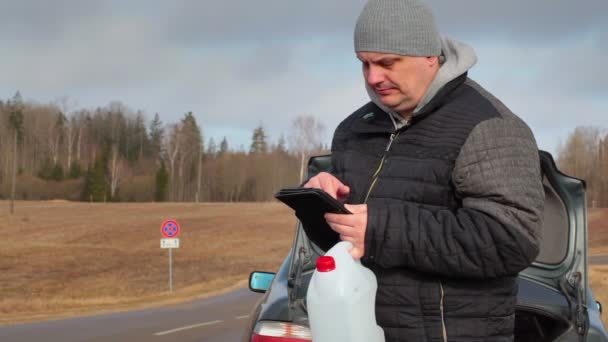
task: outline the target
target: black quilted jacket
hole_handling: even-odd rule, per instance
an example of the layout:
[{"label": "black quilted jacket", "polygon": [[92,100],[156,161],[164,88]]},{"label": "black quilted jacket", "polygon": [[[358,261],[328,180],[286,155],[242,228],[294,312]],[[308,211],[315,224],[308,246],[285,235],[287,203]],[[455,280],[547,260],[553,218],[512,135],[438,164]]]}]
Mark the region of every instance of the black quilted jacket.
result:
[{"label": "black quilted jacket", "polygon": [[376,302],[377,321],[384,329],[387,341],[509,341],[513,340],[514,308],[517,291],[517,274],[531,263],[538,254],[543,198],[537,146],[530,129],[501,103],[464,74],[447,84],[433,100],[414,116],[409,125],[397,131],[387,114],[370,102],[345,119],[336,130],[332,145],[333,173],[352,189],[347,203],[368,203],[368,222],[363,263],[375,272],[379,285]]}]

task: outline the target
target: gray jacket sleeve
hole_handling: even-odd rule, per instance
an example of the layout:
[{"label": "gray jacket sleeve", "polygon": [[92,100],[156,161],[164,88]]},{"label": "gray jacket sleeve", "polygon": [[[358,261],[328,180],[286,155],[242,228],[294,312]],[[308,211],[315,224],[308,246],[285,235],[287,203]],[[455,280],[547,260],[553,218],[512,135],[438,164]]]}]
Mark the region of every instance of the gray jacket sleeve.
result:
[{"label": "gray jacket sleeve", "polygon": [[366,247],[365,260],[386,268],[403,267],[417,270],[426,273],[452,277],[477,278],[488,278],[515,275],[532,263],[538,254],[540,242],[544,199],[538,150],[530,129],[516,116],[505,116],[481,122],[471,132],[461,150],[454,167],[452,180],[457,195],[462,201],[462,207],[455,210],[430,211],[410,203],[386,206],[372,204],[368,205],[368,224],[365,243]]}]

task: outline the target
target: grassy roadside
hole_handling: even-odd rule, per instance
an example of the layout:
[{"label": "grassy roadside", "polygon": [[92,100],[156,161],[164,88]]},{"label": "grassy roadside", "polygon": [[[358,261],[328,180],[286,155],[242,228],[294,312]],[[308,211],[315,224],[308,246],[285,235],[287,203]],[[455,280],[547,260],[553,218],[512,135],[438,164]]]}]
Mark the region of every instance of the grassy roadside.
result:
[{"label": "grassy roadside", "polygon": [[608,303],[608,265],[604,265],[598,266],[594,265],[589,267],[589,273],[588,277],[595,299],[601,302],[604,307],[604,311],[602,315],[602,319],[604,326],[608,328],[608,313],[606,310]]},{"label": "grassy roadside", "polygon": [[[589,233],[588,239],[589,249],[589,255],[608,255],[608,209],[604,208],[602,209],[589,209],[588,215]],[[588,277],[595,299],[601,302],[604,307],[604,311],[602,318],[604,324],[608,329],[608,313],[606,310],[608,303],[608,265],[590,265]]]},{"label": "grassy roadside", "polygon": [[[18,202],[16,214],[11,216],[6,212],[7,202],[0,202],[0,228],[4,233],[0,243],[0,324],[22,322],[144,307],[184,301],[216,294],[222,290],[245,286],[249,272],[256,269],[275,270],[288,252],[295,226],[295,220],[289,208],[277,203],[205,204],[180,203],[160,204],[97,204],[62,202]],[[174,293],[168,293],[168,252],[159,248],[160,224],[164,219],[176,219],[182,227],[180,248],[174,251]]]},{"label": "grassy roadside", "polygon": [[[289,251],[296,223],[291,210],[279,203],[200,204],[182,203],[89,204],[60,201],[34,202],[17,202],[15,215],[8,215],[8,202],[0,200],[0,230],[3,234],[0,245],[0,324],[4,324],[62,318],[87,314],[136,309],[186,301],[217,294],[245,286],[249,272],[253,270],[274,271]],[[168,253],[159,248],[160,224],[164,219],[176,219],[182,227],[181,247],[174,251],[174,293],[168,293]],[[608,209],[589,211],[589,246],[592,254],[608,254]],[[591,266],[589,279],[596,298],[608,308],[608,266]],[[604,314],[604,323],[608,325],[607,314]]]},{"label": "grassy roadside", "polygon": [[588,239],[589,245],[589,255],[608,255],[608,208],[596,209],[589,209],[588,214],[589,235]]}]

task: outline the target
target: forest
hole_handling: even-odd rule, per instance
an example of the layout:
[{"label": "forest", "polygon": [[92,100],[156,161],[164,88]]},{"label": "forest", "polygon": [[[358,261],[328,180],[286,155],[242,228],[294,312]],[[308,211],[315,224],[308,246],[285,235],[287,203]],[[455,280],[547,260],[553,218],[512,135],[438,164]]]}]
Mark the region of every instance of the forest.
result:
[{"label": "forest", "polygon": [[[268,137],[262,124],[252,129],[250,146],[232,147],[226,137],[217,140],[212,137],[206,137],[193,112],[185,112],[178,123],[162,123],[158,113],[149,121],[145,112],[133,110],[119,101],[93,109],[74,109],[66,97],[48,105],[24,101],[19,91],[12,98],[0,101],[0,199],[35,200],[64,199],[74,201],[109,202],[247,202],[272,200],[274,192],[282,187],[296,185],[301,182],[308,156],[328,153],[328,146],[324,143],[325,131],[324,125],[312,115],[300,115],[291,122],[290,131],[273,141]],[[588,187],[588,202],[591,207],[608,207],[608,135],[603,129],[595,127],[577,127],[557,149],[556,161],[563,172],[585,180]]]}]

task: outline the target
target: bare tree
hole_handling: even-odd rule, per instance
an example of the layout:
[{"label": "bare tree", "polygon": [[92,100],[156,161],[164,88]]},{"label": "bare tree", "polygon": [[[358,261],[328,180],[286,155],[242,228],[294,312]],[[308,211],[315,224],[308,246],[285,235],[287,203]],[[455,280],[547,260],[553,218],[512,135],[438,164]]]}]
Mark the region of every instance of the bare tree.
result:
[{"label": "bare tree", "polygon": [[74,147],[76,141],[77,135],[78,137],[81,132],[77,125],[77,121],[75,117],[71,117],[66,123],[65,130],[64,134],[66,139],[65,143],[67,159],[66,157],[66,165],[65,170],[69,170],[72,165],[73,161],[72,159]]},{"label": "bare tree", "polygon": [[201,189],[201,180],[202,168],[203,150],[203,145],[201,144],[200,143],[199,148],[198,164],[197,171],[197,188],[195,196],[195,202],[199,202],[200,201]]},{"label": "bare tree", "polygon": [[63,120],[62,124],[63,132],[59,132],[65,136],[66,160],[65,169],[66,171],[70,169],[72,162],[72,158],[75,136],[76,138],[76,118],[72,116],[71,119],[69,114],[72,108],[76,104],[72,101],[70,101],[69,97],[64,95],[57,100],[58,105],[60,109],[63,114]]},{"label": "bare tree", "polygon": [[174,202],[175,198],[175,189],[176,185],[175,178],[175,166],[178,155],[180,151],[181,129],[180,125],[175,124],[170,127],[169,131],[169,135],[163,139],[163,151],[165,151],[164,156],[168,162],[169,166],[169,200]]},{"label": "bare tree", "polygon": [[602,201],[604,196],[602,193],[602,185],[606,176],[602,163],[602,148],[601,129],[594,127],[576,127],[573,133],[570,134],[564,146],[560,147],[557,161],[561,169],[566,173],[585,180],[588,185],[588,195],[590,206],[605,205]]},{"label": "bare tree", "polygon": [[608,134],[606,134],[603,139],[600,140],[599,145],[598,158],[599,168],[598,172],[599,176],[598,193],[599,193],[598,200],[601,206],[608,207]]},{"label": "bare tree", "polygon": [[8,118],[9,126],[13,132],[13,149],[11,186],[10,205],[10,213],[14,214],[14,203],[16,187],[16,177],[17,173],[18,157],[17,153],[18,149],[18,142],[23,130],[23,108],[21,96],[19,92],[17,92],[14,97],[10,105],[10,109]]},{"label": "bare tree", "polygon": [[81,163],[81,153],[84,142],[83,140],[85,139],[84,135],[86,131],[86,123],[88,115],[86,111],[82,110],[75,117],[75,127],[77,127],[77,136],[75,144],[76,144],[75,159],[77,163]]},{"label": "bare tree", "polygon": [[10,142],[12,139],[10,132],[8,119],[9,105],[11,103],[3,103],[0,99],[0,189],[1,189],[10,172],[9,170],[10,154]]},{"label": "bare tree", "polygon": [[54,166],[58,163],[62,133],[63,133],[64,125],[66,119],[63,113],[59,112],[56,117],[56,121],[53,125],[49,125],[48,130],[48,146],[50,150],[52,163]]},{"label": "bare tree", "polygon": [[299,115],[292,121],[291,128],[291,133],[289,137],[290,150],[297,154],[300,160],[300,182],[302,182],[304,178],[304,171],[306,167],[307,158],[314,152],[319,150],[324,137],[324,125],[313,116],[311,115]]},{"label": "bare tree", "polygon": [[123,161],[119,155],[118,143],[113,143],[111,147],[110,168],[110,175],[109,179],[110,191],[110,197],[113,198],[116,194],[116,190],[118,186],[120,179],[121,173],[123,166]]}]

